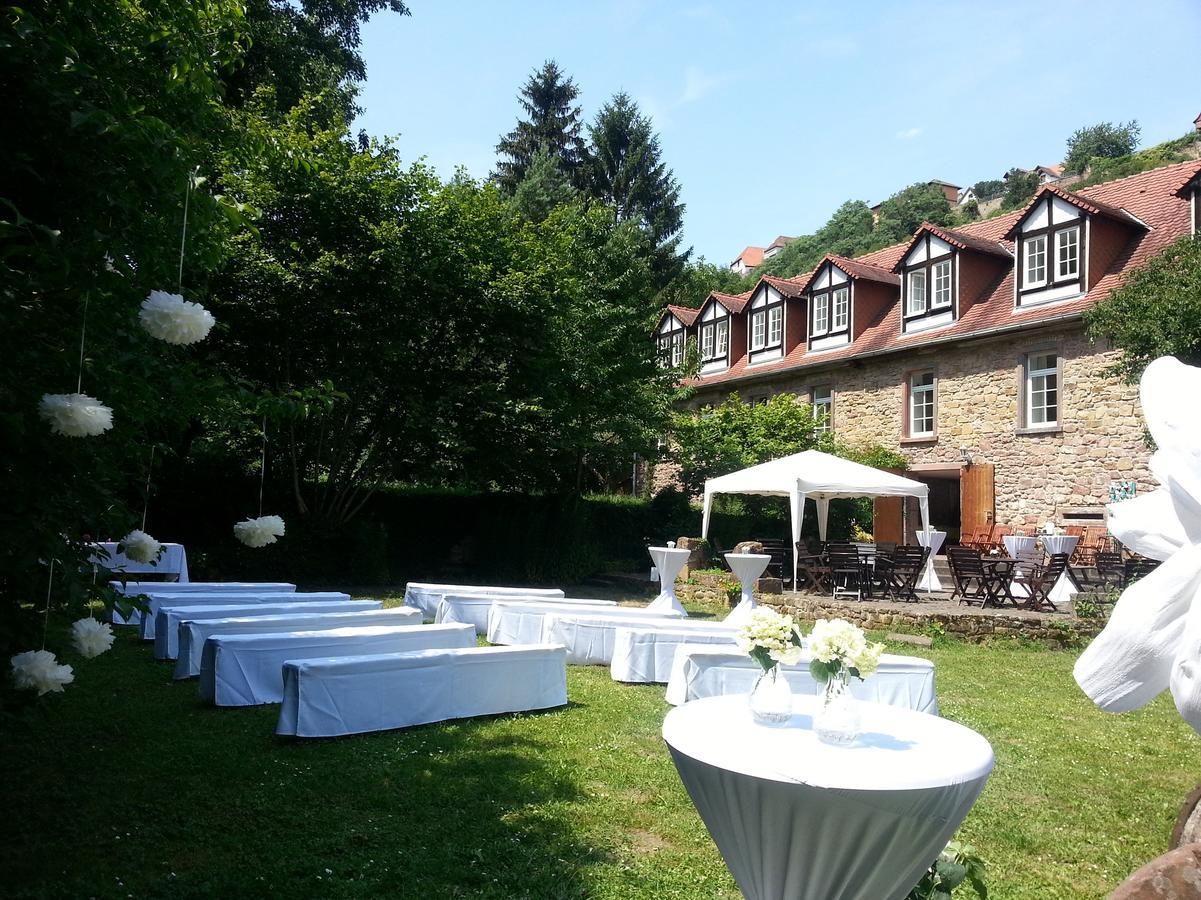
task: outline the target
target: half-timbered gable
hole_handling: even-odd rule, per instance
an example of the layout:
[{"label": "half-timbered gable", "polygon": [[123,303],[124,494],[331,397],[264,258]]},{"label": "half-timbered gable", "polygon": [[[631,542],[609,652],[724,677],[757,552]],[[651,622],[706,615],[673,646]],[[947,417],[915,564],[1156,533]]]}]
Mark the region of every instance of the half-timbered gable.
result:
[{"label": "half-timbered gable", "polygon": [[987,240],[925,223],[919,229],[894,269],[901,276],[901,313],[902,333],[907,334],[933,330],[953,324],[971,304],[981,299],[1002,279],[1012,263],[1012,256],[1000,242]]},{"label": "half-timbered gable", "polygon": [[808,297],[809,317],[808,349],[812,352],[836,349],[850,344],[895,301],[899,277],[888,270],[875,265],[832,255],[828,255],[801,285]]},{"label": "half-timbered gable", "polygon": [[784,351],[786,299],[778,288],[762,279],[753,291],[746,307],[747,327],[747,354],[748,366],[783,359]]},{"label": "half-timbered gable", "polygon": [[698,311],[695,322],[700,362],[700,374],[704,375],[723,371],[742,354],[738,350],[745,340],[744,318],[740,315],[748,300],[744,297],[713,292]]},{"label": "half-timbered gable", "polygon": [[690,327],[696,319],[698,311],[669,304],[661,316],[656,331],[656,343],[660,364],[666,367],[680,366],[684,362],[685,349]]}]

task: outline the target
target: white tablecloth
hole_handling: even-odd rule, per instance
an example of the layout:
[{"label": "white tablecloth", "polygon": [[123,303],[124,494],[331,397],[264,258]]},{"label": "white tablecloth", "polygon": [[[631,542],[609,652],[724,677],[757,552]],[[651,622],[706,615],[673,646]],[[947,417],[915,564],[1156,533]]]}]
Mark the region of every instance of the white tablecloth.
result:
[{"label": "white tablecloth", "polygon": [[696,630],[700,633],[718,633],[725,628],[732,639],[736,628],[719,622],[689,622],[680,618],[642,614],[631,615],[614,612],[581,611],[568,613],[559,611],[546,613],[543,620],[542,643],[566,646],[568,664],[581,665],[608,665],[612,663],[617,629],[626,626],[657,628],[673,631]]},{"label": "white tablecloth", "polygon": [[160,610],[168,607],[187,606],[244,605],[267,603],[345,602],[351,598],[348,594],[340,592],[292,592],[285,595],[278,592],[227,592],[171,594],[149,593],[147,604],[150,614],[143,616],[140,626],[141,637],[145,640],[154,640],[156,636],[156,616]]},{"label": "white tablecloth", "polygon": [[[762,669],[744,653],[706,645],[677,647],[666,693],[667,702],[676,705],[702,698],[732,694],[749,694]],[[860,700],[896,706],[937,715],[934,664],[925,659],[884,653],[878,671],[863,681],[851,679],[851,694]],[[781,668],[794,694],[818,696],[824,688],[809,673],[810,658],[806,655],[798,664]]]},{"label": "white tablecloth", "polygon": [[[1050,600],[1057,605],[1068,604],[1079,591],[1079,587],[1071,576],[1069,568],[1062,574],[1049,594]],[[1044,548],[1048,554],[1066,553],[1070,556],[1073,552],[1079,540],[1079,535],[1044,535],[1042,539]]]},{"label": "white tablecloth", "polygon": [[712,644],[734,647],[734,633],[727,627],[705,628],[697,622],[698,627],[667,629],[619,626],[614,632],[611,668],[611,676],[614,680],[629,683],[666,683],[670,676],[677,649],[685,645]]},{"label": "white tablecloth", "polygon": [[430,650],[381,655],[289,661],[283,666],[284,692],[277,733],[302,737],[336,736],[397,728],[453,719],[550,708],[567,704],[565,652],[559,647],[532,646],[528,647],[475,647],[457,650]]},{"label": "white tablecloth", "polygon": [[994,762],[991,747],[981,735],[948,720],[879,704],[861,703],[863,732],[853,747],[835,747],[820,742],[811,728],[817,697],[794,697],[794,716],[786,727],[765,727],[754,724],[744,695],[699,699],[668,712],[662,733],[685,786],[743,894],[751,900],[902,900],[956,831],[983,789]]},{"label": "white tablecloth", "polygon": [[98,542],[92,545],[108,552],[107,560],[99,553],[92,558],[92,564],[117,573],[140,574],[162,574],[174,582],[185,583],[189,581],[186,551],[184,545],[176,543],[164,543],[162,553],[155,562],[143,563],[132,560],[117,550],[118,542]]},{"label": "white tablecloth", "polygon": [[548,589],[492,586],[478,586],[407,582],[404,601],[405,605],[421,609],[426,616],[432,618],[436,613],[438,604],[442,596],[448,594],[462,595],[467,594],[512,595],[516,597],[564,597],[564,592],[559,589]]},{"label": "white tablecloth", "polygon": [[919,545],[930,549],[923,575],[916,585],[918,590],[926,590],[928,594],[933,591],[941,591],[943,587],[935,569],[934,559],[944,543],[946,536],[946,532],[932,529],[928,532],[919,530],[916,534],[916,539]]},{"label": "white tablecloth", "polygon": [[675,594],[675,580],[691,555],[691,551],[683,548],[649,547],[648,551],[654,563],[659,577],[661,588],[659,595],[649,604],[649,608],[660,613],[686,616],[687,612]]},{"label": "white tablecloth", "polygon": [[741,592],[740,603],[724,618],[727,623],[733,625],[743,625],[749,618],[752,610],[758,606],[753,594],[754,585],[766,569],[771,560],[770,554],[726,553],[725,558],[731,570],[740,581]]},{"label": "white tablecloth", "polygon": [[[293,606],[268,604],[253,607],[203,608],[202,614],[183,617],[176,630],[176,663],[174,675],[176,679],[195,677],[200,673],[203,646],[208,637],[219,634],[257,634],[323,630],[351,626],[390,625],[421,625],[423,620],[420,611],[406,607],[383,609],[380,601],[351,601],[343,604],[302,604]],[[179,614],[181,610],[171,610],[172,615]]]},{"label": "white tablecloth", "polygon": [[355,656],[429,649],[451,649],[475,646],[474,629],[463,624],[446,625],[349,627],[313,632],[215,635],[205,641],[198,684],[200,699],[221,706],[249,705],[281,702],[283,693],[282,667],[286,661],[341,656]]},{"label": "white tablecloth", "polygon": [[[564,611],[563,605],[552,602],[518,601],[498,601],[493,604],[489,613],[487,639],[489,643],[499,645],[537,644],[542,643],[543,619],[548,614]],[[602,614],[617,614],[623,616],[648,616],[655,620],[668,618],[639,607],[588,606],[580,604],[572,607],[572,612],[592,611]]]},{"label": "white tablecloth", "polygon": [[[434,616],[434,623],[451,622],[461,622],[471,624],[475,627],[477,635],[486,635],[489,615],[493,603],[498,601],[513,600],[510,595],[465,594],[461,595],[447,594],[442,596]],[[588,608],[617,606],[617,602],[610,600],[596,600],[553,597],[541,598],[540,602],[552,603],[562,606],[584,606]]]}]

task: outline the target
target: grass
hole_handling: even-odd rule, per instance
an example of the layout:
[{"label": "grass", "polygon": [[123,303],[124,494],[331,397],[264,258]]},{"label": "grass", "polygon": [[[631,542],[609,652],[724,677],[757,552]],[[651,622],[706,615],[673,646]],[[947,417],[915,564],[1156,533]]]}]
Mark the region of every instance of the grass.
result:
[{"label": "grass", "polygon": [[[4,775],[0,868],[6,897],[233,896],[412,897],[738,897],[733,883],[678,779],[658,731],[667,708],[662,687],[616,685],[605,668],[569,668],[569,708],[557,711],[459,722],[338,740],[287,742],[273,737],[277,707],[215,710],[198,704],[193,682],[172,683],[168,665],[154,662],[147,647],[124,635],[110,653],[91,661],[76,661],[77,683],[3,723],[0,746]],[[942,714],[982,732],[993,744],[998,767],[959,834],[987,859],[990,895],[996,898],[1101,898],[1131,871],[1164,850],[1177,808],[1197,780],[1198,739],[1163,697],[1140,712],[1117,717],[1099,712],[1081,695],[1070,676],[1075,654],[1004,642],[984,647],[940,640],[931,651],[900,645],[891,649],[934,659]]]}]

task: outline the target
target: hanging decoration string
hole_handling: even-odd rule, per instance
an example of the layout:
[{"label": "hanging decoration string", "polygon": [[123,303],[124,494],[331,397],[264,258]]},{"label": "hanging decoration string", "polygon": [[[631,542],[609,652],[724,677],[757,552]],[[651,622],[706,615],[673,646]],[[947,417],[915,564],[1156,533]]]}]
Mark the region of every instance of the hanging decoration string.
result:
[{"label": "hanging decoration string", "polygon": [[177,290],[182,291],[182,275],[184,263],[188,218],[190,194],[193,183],[193,174],[190,170],[187,175],[185,190],[185,199],[183,213],[179,259]]},{"label": "hanging decoration string", "polygon": [[82,379],[85,355],[86,329],[88,307],[90,295],[85,292],[82,316],[80,347],[77,386],[77,393],[82,393]]},{"label": "hanging decoration string", "polygon": [[263,512],[263,503],[267,453],[267,417],[264,413],[262,431],[262,449],[260,475],[259,509],[258,514],[261,519]]},{"label": "hanging decoration string", "polygon": [[51,591],[53,580],[55,561],[52,557],[50,561],[44,616],[42,643],[41,649],[45,650],[51,598]]},{"label": "hanging decoration string", "polygon": [[141,526],[141,530],[145,531],[147,518],[153,468],[156,445],[152,444],[150,452],[149,466],[147,475],[144,499],[144,507]]}]

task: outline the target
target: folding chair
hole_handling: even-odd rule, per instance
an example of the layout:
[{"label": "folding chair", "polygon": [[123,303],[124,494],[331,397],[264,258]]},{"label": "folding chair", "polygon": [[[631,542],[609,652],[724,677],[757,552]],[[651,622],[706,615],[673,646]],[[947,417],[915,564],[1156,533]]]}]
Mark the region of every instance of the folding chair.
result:
[{"label": "folding chair", "polygon": [[916,592],[916,585],[925,567],[929,553],[928,548],[905,545],[896,548],[888,568],[888,590],[896,599],[919,602]]},{"label": "folding chair", "polygon": [[958,604],[979,602],[983,608],[992,599],[994,592],[992,586],[993,577],[985,571],[979,551],[970,548],[958,547],[950,547],[947,554],[954,584],[952,599],[958,598]]},{"label": "folding chair", "polygon": [[856,599],[862,599],[863,564],[857,549],[853,546],[848,547],[831,545],[828,551],[828,558],[832,584],[832,594],[833,598],[852,596]]},{"label": "folding chair", "polygon": [[1065,553],[1051,555],[1050,560],[1046,565],[1037,567],[1025,583],[1030,592],[1030,596],[1027,605],[1029,609],[1037,611],[1044,606],[1050,611],[1056,611],[1055,605],[1050,599],[1049,594],[1068,567],[1069,563],[1069,555]]}]

